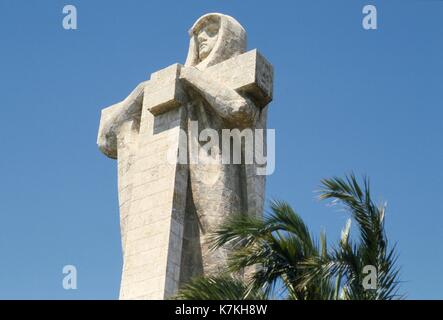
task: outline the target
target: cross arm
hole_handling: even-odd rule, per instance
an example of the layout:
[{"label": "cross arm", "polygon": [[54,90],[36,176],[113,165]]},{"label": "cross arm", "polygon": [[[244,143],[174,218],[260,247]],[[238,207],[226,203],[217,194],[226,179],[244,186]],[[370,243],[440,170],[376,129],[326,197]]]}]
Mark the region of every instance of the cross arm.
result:
[{"label": "cross arm", "polygon": [[273,67],[256,49],[245,53],[222,62],[203,71],[199,71],[193,68],[183,67],[177,64],[164,69],[156,73],[151,77],[152,87],[148,85],[145,91],[145,106],[154,116],[164,113],[181,105],[183,101],[183,94],[178,77],[199,91],[218,110],[221,115],[235,120],[248,118],[252,119],[255,113],[272,101],[273,93]]},{"label": "cross arm", "polygon": [[241,127],[246,127],[253,123],[259,111],[252,101],[241,95],[233,89],[209,75],[205,74],[194,67],[186,67],[181,70],[180,79],[184,81],[186,86],[189,86],[198,91],[205,99],[217,114],[229,122]]}]

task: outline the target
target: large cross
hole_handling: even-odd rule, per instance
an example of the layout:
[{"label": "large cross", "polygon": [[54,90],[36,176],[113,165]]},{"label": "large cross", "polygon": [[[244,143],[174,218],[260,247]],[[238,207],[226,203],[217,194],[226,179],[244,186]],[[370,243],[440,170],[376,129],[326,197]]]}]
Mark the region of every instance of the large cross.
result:
[{"label": "large cross", "polygon": [[[179,285],[182,243],[188,179],[188,169],[185,164],[173,163],[167,160],[169,151],[177,152],[183,136],[179,132],[186,127],[185,111],[182,107],[187,100],[178,77],[182,66],[177,63],[150,75],[150,80],[144,83],[139,96],[143,95],[141,114],[139,110],[125,111],[124,120],[119,119],[117,141],[117,154],[112,156],[118,158],[118,186],[123,253],[123,269],[120,293],[120,299],[164,299],[176,293]],[[255,49],[203,70],[204,75],[216,80],[250,98],[259,107],[264,107],[272,100],[273,80],[273,68]],[[125,106],[120,103],[102,110],[99,132],[114,119],[116,114],[122,113]]]}]

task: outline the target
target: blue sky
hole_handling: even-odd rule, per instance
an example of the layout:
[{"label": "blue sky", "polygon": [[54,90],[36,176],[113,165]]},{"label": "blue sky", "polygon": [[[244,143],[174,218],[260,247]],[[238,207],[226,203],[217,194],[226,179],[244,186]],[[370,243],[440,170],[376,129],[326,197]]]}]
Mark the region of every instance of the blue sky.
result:
[{"label": "blue sky", "polygon": [[[337,0],[257,1],[250,0],[124,1],[44,1],[2,0],[0,4],[0,137],[2,145],[0,160],[0,299],[117,299],[122,262],[118,218],[116,163],[100,154],[95,143],[101,109],[121,100],[140,82],[148,78],[150,73],[177,62],[184,63],[188,44],[187,30],[200,15],[215,11],[232,15],[242,23],[248,32],[249,49],[258,48],[275,67],[275,98],[270,107],[269,128],[276,128],[276,172],[268,178],[267,197],[287,200],[295,207],[315,233],[325,230],[331,240],[336,240],[348,216],[316,200],[314,191],[318,188],[320,179],[353,171],[358,175],[366,174],[371,178],[374,196],[388,202],[387,221],[388,237],[398,244],[403,283],[402,290],[411,299],[443,299],[443,206],[442,202],[443,154],[442,98],[443,94],[443,1],[400,0],[382,1]],[[362,9],[365,4],[376,4],[378,11],[378,31],[366,31],[361,27]],[[78,268],[78,290],[65,291],[62,287],[62,267],[70,263]],[[78,30],[65,31],[62,27],[62,7],[73,3],[78,9]]]}]

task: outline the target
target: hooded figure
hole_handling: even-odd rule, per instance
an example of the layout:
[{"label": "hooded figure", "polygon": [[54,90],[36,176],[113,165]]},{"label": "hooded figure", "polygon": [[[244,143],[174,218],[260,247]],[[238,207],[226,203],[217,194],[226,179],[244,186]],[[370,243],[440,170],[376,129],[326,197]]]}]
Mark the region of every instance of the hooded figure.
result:
[{"label": "hooded figure", "polygon": [[[183,237],[180,267],[179,284],[185,283],[192,277],[202,275],[218,274],[225,271],[229,248],[221,248],[215,251],[209,249],[208,236],[229,216],[243,214],[261,216],[263,211],[265,175],[257,175],[256,164],[224,162],[221,155],[224,129],[235,129],[239,132],[244,129],[266,129],[266,118],[267,106],[257,105],[254,98],[243,92],[238,92],[224,84],[224,82],[203,72],[210,67],[244,53],[246,49],[246,31],[234,18],[221,14],[208,14],[198,19],[190,30],[190,43],[188,56],[185,65],[180,68],[179,78],[185,97],[182,105],[187,139],[187,164],[182,167],[188,171]],[[134,169],[137,157],[140,132],[140,120],[147,81],[142,83],[123,101],[109,108],[100,125],[98,140],[99,147],[106,155],[115,159],[118,155],[119,169],[119,194],[123,195],[120,208],[123,251],[127,251],[126,237],[133,207],[128,199],[132,199],[132,185],[136,175]],[[245,147],[241,146],[242,160],[245,156]],[[199,159],[193,159],[197,153]],[[209,133],[216,133],[215,137]]]},{"label": "hooded figure", "polygon": [[[189,157],[198,153],[198,162],[189,161],[189,176],[181,266],[180,283],[184,283],[194,276],[216,274],[226,271],[226,264],[229,248],[221,248],[211,252],[207,237],[229,216],[243,214],[262,216],[264,192],[264,176],[257,176],[254,164],[236,164],[222,164],[221,157],[223,129],[265,128],[266,112],[267,108],[260,109],[247,97],[226,86],[221,82],[202,74],[203,70],[245,52],[246,48],[246,31],[234,18],[220,14],[207,14],[200,18],[190,30],[190,44],[188,56],[180,77],[188,96],[188,101],[186,105],[188,122],[187,129]],[[207,141],[201,142],[197,137],[203,136],[213,142],[205,133],[206,128],[217,132],[220,138],[216,146],[209,151],[204,148]],[[245,146],[242,146],[243,159]]]}]

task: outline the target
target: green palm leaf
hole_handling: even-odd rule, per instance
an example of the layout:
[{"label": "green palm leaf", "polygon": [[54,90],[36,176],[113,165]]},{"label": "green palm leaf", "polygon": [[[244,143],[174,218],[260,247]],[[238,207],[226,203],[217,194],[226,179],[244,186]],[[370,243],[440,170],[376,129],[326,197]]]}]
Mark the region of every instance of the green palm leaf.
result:
[{"label": "green palm leaf", "polygon": [[181,300],[261,300],[265,299],[265,295],[259,291],[252,291],[240,280],[231,276],[223,275],[224,276],[210,277],[198,277],[193,279],[181,289],[174,299]]}]

